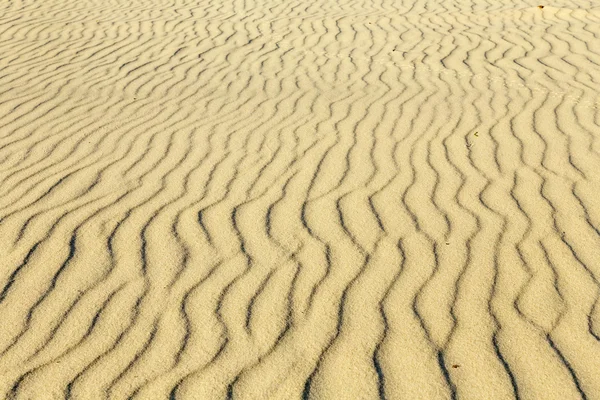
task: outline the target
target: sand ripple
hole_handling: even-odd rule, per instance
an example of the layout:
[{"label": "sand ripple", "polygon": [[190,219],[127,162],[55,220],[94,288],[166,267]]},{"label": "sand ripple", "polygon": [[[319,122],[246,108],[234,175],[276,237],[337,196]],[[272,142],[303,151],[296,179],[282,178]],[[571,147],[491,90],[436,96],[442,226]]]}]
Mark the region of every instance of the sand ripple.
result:
[{"label": "sand ripple", "polygon": [[558,0],[541,8],[532,1],[441,0],[243,1],[128,0],[124,1],[11,0],[0,4],[0,397],[12,399],[600,399],[600,99],[600,9],[591,1]]}]

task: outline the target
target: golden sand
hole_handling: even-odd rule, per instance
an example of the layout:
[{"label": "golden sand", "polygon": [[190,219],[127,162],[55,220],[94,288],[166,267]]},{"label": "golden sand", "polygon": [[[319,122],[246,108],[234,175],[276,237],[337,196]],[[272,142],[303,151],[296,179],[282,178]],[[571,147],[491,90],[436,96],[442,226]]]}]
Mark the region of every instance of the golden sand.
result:
[{"label": "golden sand", "polygon": [[264,0],[4,0],[0,8],[0,398],[29,400],[166,399],[410,399],[522,399],[541,400],[600,399],[600,3],[590,0],[558,0],[540,5],[532,0]]}]

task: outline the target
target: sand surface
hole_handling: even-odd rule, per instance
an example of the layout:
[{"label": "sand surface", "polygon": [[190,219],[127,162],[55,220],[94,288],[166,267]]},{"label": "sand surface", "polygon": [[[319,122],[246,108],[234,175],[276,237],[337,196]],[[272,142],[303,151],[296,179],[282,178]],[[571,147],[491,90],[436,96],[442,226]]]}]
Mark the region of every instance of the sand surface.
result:
[{"label": "sand surface", "polygon": [[600,399],[600,2],[555,0],[541,8],[536,0],[3,0],[0,9],[0,399],[166,399],[478,399]]}]

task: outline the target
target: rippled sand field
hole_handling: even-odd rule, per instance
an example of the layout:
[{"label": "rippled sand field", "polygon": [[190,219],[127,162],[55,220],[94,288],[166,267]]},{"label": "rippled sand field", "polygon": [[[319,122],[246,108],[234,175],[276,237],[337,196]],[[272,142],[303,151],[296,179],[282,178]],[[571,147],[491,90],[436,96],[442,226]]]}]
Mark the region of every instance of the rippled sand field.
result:
[{"label": "rippled sand field", "polygon": [[3,0],[0,9],[0,398],[25,400],[168,399],[349,399],[522,399],[541,400],[600,399],[600,5],[597,1],[485,0]]}]

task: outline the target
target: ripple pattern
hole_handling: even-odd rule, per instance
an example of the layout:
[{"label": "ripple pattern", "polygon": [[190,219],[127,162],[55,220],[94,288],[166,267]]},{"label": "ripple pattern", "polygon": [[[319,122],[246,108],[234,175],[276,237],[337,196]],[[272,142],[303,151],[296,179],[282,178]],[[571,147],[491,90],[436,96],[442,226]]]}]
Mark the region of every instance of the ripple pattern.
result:
[{"label": "ripple pattern", "polygon": [[180,399],[600,399],[600,6],[592,0],[557,0],[542,7],[530,0],[340,0],[202,0],[50,1],[13,0],[0,3],[0,393],[2,399]]}]

